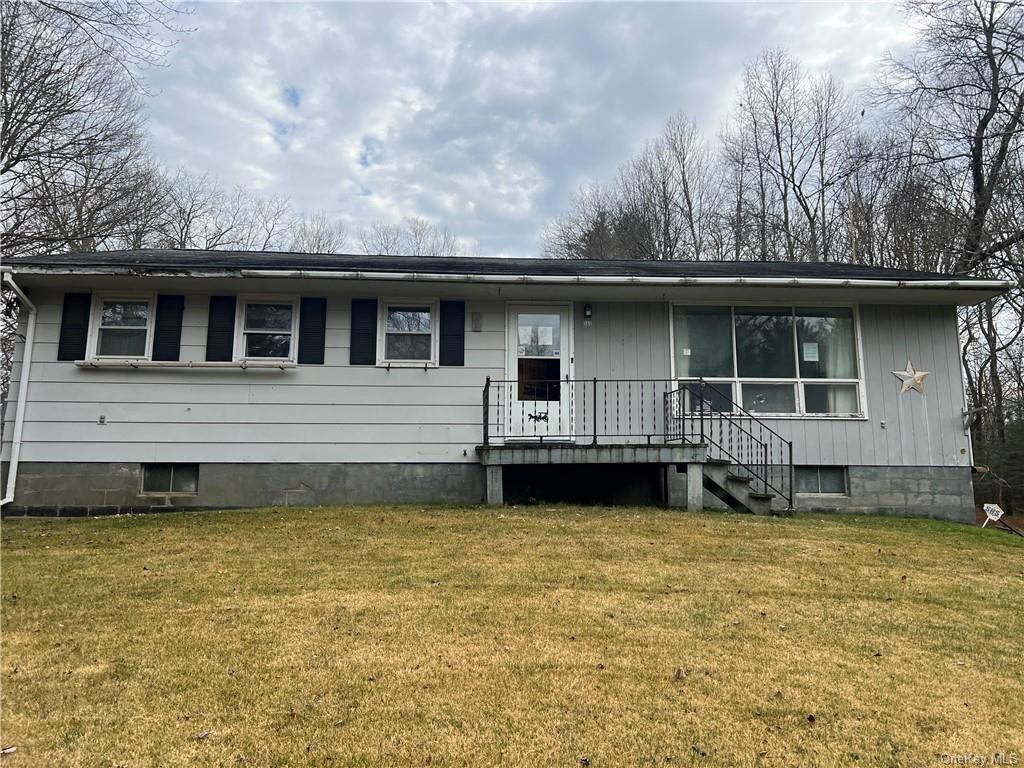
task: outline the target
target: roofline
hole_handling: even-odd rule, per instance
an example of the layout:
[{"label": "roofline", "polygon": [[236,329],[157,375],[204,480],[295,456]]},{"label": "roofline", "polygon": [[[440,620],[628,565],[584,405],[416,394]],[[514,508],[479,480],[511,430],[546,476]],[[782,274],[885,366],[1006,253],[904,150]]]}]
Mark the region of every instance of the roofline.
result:
[{"label": "roofline", "polygon": [[443,282],[611,285],[704,286],[794,287],[839,287],[949,289],[1005,291],[1012,287],[1012,281],[962,278],[912,280],[908,279],[768,277],[677,277],[621,275],[563,275],[511,274],[503,275],[467,273],[403,272],[351,270],[267,269],[234,269],[220,268],[206,269],[118,267],[113,268],[85,267],[67,268],[39,266],[17,269],[10,265],[0,266],[0,272],[31,274],[73,274],[138,275],[143,272],[156,276],[201,277],[244,277],[257,278]]}]

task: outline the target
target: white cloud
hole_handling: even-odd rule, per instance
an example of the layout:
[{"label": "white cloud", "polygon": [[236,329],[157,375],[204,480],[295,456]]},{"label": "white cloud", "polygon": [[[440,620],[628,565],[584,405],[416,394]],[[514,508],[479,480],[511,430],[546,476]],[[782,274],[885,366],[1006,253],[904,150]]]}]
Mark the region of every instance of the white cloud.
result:
[{"label": "white cloud", "polygon": [[329,210],[355,228],[376,219],[418,215],[444,223],[465,242],[477,242],[487,254],[535,255],[542,223],[562,210],[580,182],[605,179],[673,113],[682,108],[712,135],[731,106],[741,66],[767,46],[785,46],[812,67],[826,68],[855,87],[866,85],[885,49],[906,44],[911,35],[896,7],[886,4],[779,3],[775,4],[309,4],[198,4],[192,22],[198,30],[180,43],[167,68],[152,74],[159,94],[149,102],[154,148],[161,161],[215,174],[227,184],[245,184],[268,193],[287,193],[300,208]]}]

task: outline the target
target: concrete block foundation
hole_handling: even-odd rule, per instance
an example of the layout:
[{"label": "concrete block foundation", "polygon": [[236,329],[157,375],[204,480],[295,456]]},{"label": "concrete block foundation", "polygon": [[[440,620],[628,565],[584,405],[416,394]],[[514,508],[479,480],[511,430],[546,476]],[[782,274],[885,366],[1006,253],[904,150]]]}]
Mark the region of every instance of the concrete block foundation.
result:
[{"label": "concrete block foundation", "polygon": [[303,506],[386,503],[427,503],[478,504],[484,501],[484,468],[477,464],[464,463],[382,464],[270,464],[264,463],[200,464],[198,493],[159,495],[142,493],[142,464],[133,463],[22,462],[14,502],[3,509],[5,517],[21,514],[64,516],[109,514],[180,509],[209,509],[270,506]]},{"label": "concrete block foundation", "polygon": [[[475,463],[359,464],[313,464],[213,463],[200,465],[198,493],[189,495],[150,495],[142,493],[142,464],[126,462],[22,462],[15,501],[4,508],[3,516],[30,515],[78,516],[181,509],[207,509],[270,506],[297,506],[395,503],[502,504],[501,466],[484,466]],[[848,495],[795,495],[795,509],[806,512],[843,512],[922,517],[974,523],[974,500],[969,467],[903,466],[852,466],[848,468]],[[695,470],[692,482],[688,482],[686,464],[666,466],[664,502],[669,506],[714,509],[725,508],[721,501],[703,489]],[[774,507],[784,509],[785,501],[776,498]]]}]

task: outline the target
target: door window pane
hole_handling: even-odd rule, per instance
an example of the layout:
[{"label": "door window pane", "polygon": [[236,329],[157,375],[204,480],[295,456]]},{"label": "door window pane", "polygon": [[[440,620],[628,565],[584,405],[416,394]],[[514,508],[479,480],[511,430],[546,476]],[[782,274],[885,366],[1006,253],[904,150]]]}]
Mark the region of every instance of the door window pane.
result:
[{"label": "door window pane", "polygon": [[517,354],[521,356],[550,357],[559,357],[561,352],[561,330],[559,314],[543,314],[522,313],[518,314],[517,332]]},{"label": "door window pane", "polygon": [[857,386],[853,384],[804,384],[804,408],[807,413],[818,414],[840,414],[847,415],[858,414],[860,410],[857,394]]},{"label": "door window pane", "polygon": [[795,378],[796,370],[794,355],[793,318],[790,309],[754,308],[736,308],[736,336],[738,369],[740,377]]},{"label": "door window pane", "polygon": [[828,308],[824,309],[797,309],[796,323],[801,377],[809,378],[857,378],[853,312],[851,308]]},{"label": "door window pane", "polygon": [[771,413],[786,414],[795,412],[795,384],[762,384],[746,382],[742,384],[743,408],[752,413]]},{"label": "door window pane", "polygon": [[560,401],[560,361],[556,358],[519,358],[518,363],[518,399],[529,401]]},{"label": "door window pane", "polygon": [[708,307],[704,308],[674,308],[674,337],[676,374],[679,378],[699,377],[728,377],[733,375],[732,327],[731,310],[727,307]]}]

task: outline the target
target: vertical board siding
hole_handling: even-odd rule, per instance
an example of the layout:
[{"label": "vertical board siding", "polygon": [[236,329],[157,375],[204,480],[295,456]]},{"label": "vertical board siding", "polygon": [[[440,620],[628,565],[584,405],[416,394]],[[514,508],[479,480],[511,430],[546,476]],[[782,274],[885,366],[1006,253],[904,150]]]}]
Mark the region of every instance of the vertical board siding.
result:
[{"label": "vertical board siding", "polygon": [[[328,300],[324,363],[285,371],[219,369],[87,370],[56,361],[62,293],[40,291],[36,298],[39,310],[30,395],[26,410],[24,461],[194,461],[371,462],[477,461],[474,449],[481,439],[480,406],[484,378],[505,378],[505,301],[467,300],[466,312],[482,314],[482,330],[465,332],[465,367],[394,369],[350,365],[351,296],[335,295]],[[859,309],[868,419],[773,419],[769,426],[794,441],[794,460],[799,464],[895,465],[968,465],[969,457],[961,416],[963,404],[955,308],[935,306],[862,305]],[[578,399],[593,379],[667,379],[670,375],[669,304],[658,302],[575,302],[573,310],[573,367]],[[180,360],[205,359],[208,294],[185,294]],[[617,414],[639,419],[637,385],[622,384],[601,407],[598,427],[605,428]],[[915,392],[899,395],[898,381],[890,371],[903,369],[909,356],[928,375],[924,397]],[[10,399],[4,418],[3,457],[8,457],[23,349],[16,348]],[[578,434],[589,432],[594,414],[577,399],[574,416]],[[651,414],[644,405],[644,423],[653,431],[664,431],[660,401]],[[593,325],[583,325],[583,303],[593,306]]]}]

